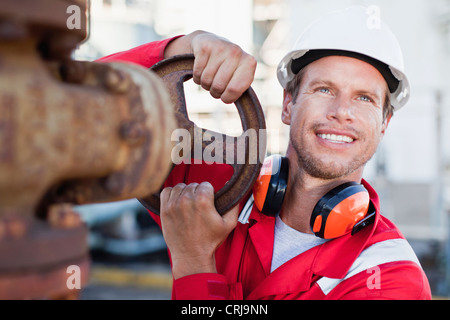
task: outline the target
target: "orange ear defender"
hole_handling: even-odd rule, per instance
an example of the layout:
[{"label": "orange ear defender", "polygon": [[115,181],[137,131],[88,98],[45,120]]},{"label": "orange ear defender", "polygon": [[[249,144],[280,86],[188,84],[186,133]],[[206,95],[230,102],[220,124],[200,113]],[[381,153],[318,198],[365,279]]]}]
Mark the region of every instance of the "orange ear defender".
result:
[{"label": "orange ear defender", "polygon": [[[363,185],[355,182],[350,182],[341,185],[333,189],[320,199],[316,205],[311,215],[310,226],[313,233],[317,236],[326,239],[334,239],[349,233],[354,234],[374,221],[375,213],[375,209],[370,200],[368,192]],[[288,159],[279,155],[274,155],[265,159],[262,169],[253,189],[254,202],[258,209],[263,213],[270,216],[275,216],[280,212],[287,187],[289,171]]]},{"label": "orange ear defender", "polygon": [[363,185],[354,182],[350,182],[341,185],[333,189],[320,199],[316,205],[311,216],[310,225],[312,230],[316,236],[326,239],[333,239],[352,232],[352,235],[372,222],[375,215],[375,209],[370,200],[368,192]]},{"label": "orange ear defender", "polygon": [[278,155],[273,155],[265,159],[261,170],[253,189],[254,202],[258,209],[263,213],[270,216],[274,216],[278,214],[283,202],[287,186],[289,169],[288,164],[288,159]]}]

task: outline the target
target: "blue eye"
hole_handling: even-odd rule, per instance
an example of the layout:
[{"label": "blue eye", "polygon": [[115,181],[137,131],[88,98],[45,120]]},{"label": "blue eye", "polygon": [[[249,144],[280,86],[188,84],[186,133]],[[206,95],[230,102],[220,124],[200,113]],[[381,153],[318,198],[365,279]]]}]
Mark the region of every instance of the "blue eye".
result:
[{"label": "blue eye", "polygon": [[365,102],[372,102],[372,99],[370,97],[363,95],[364,96],[360,96],[358,99]]},{"label": "blue eye", "polygon": [[329,94],[330,92],[330,90],[326,88],[319,88],[318,91],[322,93]]}]

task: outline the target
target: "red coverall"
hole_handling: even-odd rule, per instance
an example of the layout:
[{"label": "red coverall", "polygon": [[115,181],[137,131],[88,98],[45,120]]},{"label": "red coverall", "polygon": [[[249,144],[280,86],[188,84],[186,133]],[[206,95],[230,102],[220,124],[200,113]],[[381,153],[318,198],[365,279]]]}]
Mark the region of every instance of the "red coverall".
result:
[{"label": "red coverall", "polygon": [[[419,299],[431,299],[431,292],[427,278],[410,246],[395,225],[379,213],[379,197],[369,184],[363,181],[377,210],[375,222],[354,235],[347,235],[327,242],[311,249],[297,256],[270,273],[274,241],[275,218],[262,215],[254,205],[247,224],[238,224],[215,254],[218,274],[210,273],[195,274],[174,280],[172,299],[290,299]],[[207,181],[211,182],[217,192],[232,175],[232,168],[227,165],[188,165],[182,164],[175,167],[166,181],[165,186],[172,186],[181,182],[188,183]],[[126,61],[149,67],[163,59],[165,46],[173,39],[153,42],[130,50],[105,57],[98,61]],[[160,217],[150,212],[155,221],[160,225]],[[240,205],[241,211],[247,201],[245,198]]]}]

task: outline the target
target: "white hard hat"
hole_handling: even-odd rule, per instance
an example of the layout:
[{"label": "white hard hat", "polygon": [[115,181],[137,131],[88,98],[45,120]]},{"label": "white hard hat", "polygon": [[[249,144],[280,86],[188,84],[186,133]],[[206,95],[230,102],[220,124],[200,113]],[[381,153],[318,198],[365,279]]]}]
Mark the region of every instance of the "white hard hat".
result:
[{"label": "white hard hat", "polygon": [[287,85],[304,66],[324,56],[337,55],[344,55],[353,56],[372,64],[382,73],[388,84],[391,94],[391,103],[396,111],[406,104],[410,96],[410,85],[404,70],[403,54],[397,39],[385,23],[380,21],[372,25],[370,13],[366,7],[360,6],[353,6],[341,11],[337,11],[326,14],[311,24],[299,38],[291,51],[283,58],[278,67],[277,74],[280,83],[285,90]]}]

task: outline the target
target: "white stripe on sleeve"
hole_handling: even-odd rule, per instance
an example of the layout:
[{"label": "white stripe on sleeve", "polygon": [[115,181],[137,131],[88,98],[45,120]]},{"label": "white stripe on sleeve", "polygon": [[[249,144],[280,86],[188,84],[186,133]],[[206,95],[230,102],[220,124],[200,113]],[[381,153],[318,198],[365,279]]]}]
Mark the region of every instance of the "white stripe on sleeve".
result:
[{"label": "white stripe on sleeve", "polygon": [[387,263],[401,261],[410,261],[414,262],[420,266],[420,262],[408,242],[404,239],[392,239],[376,243],[365,249],[355,261],[347,274],[343,279],[336,279],[324,277],[318,280],[317,283],[325,295],[329,294],[333,289],[343,281],[365,270]]}]

